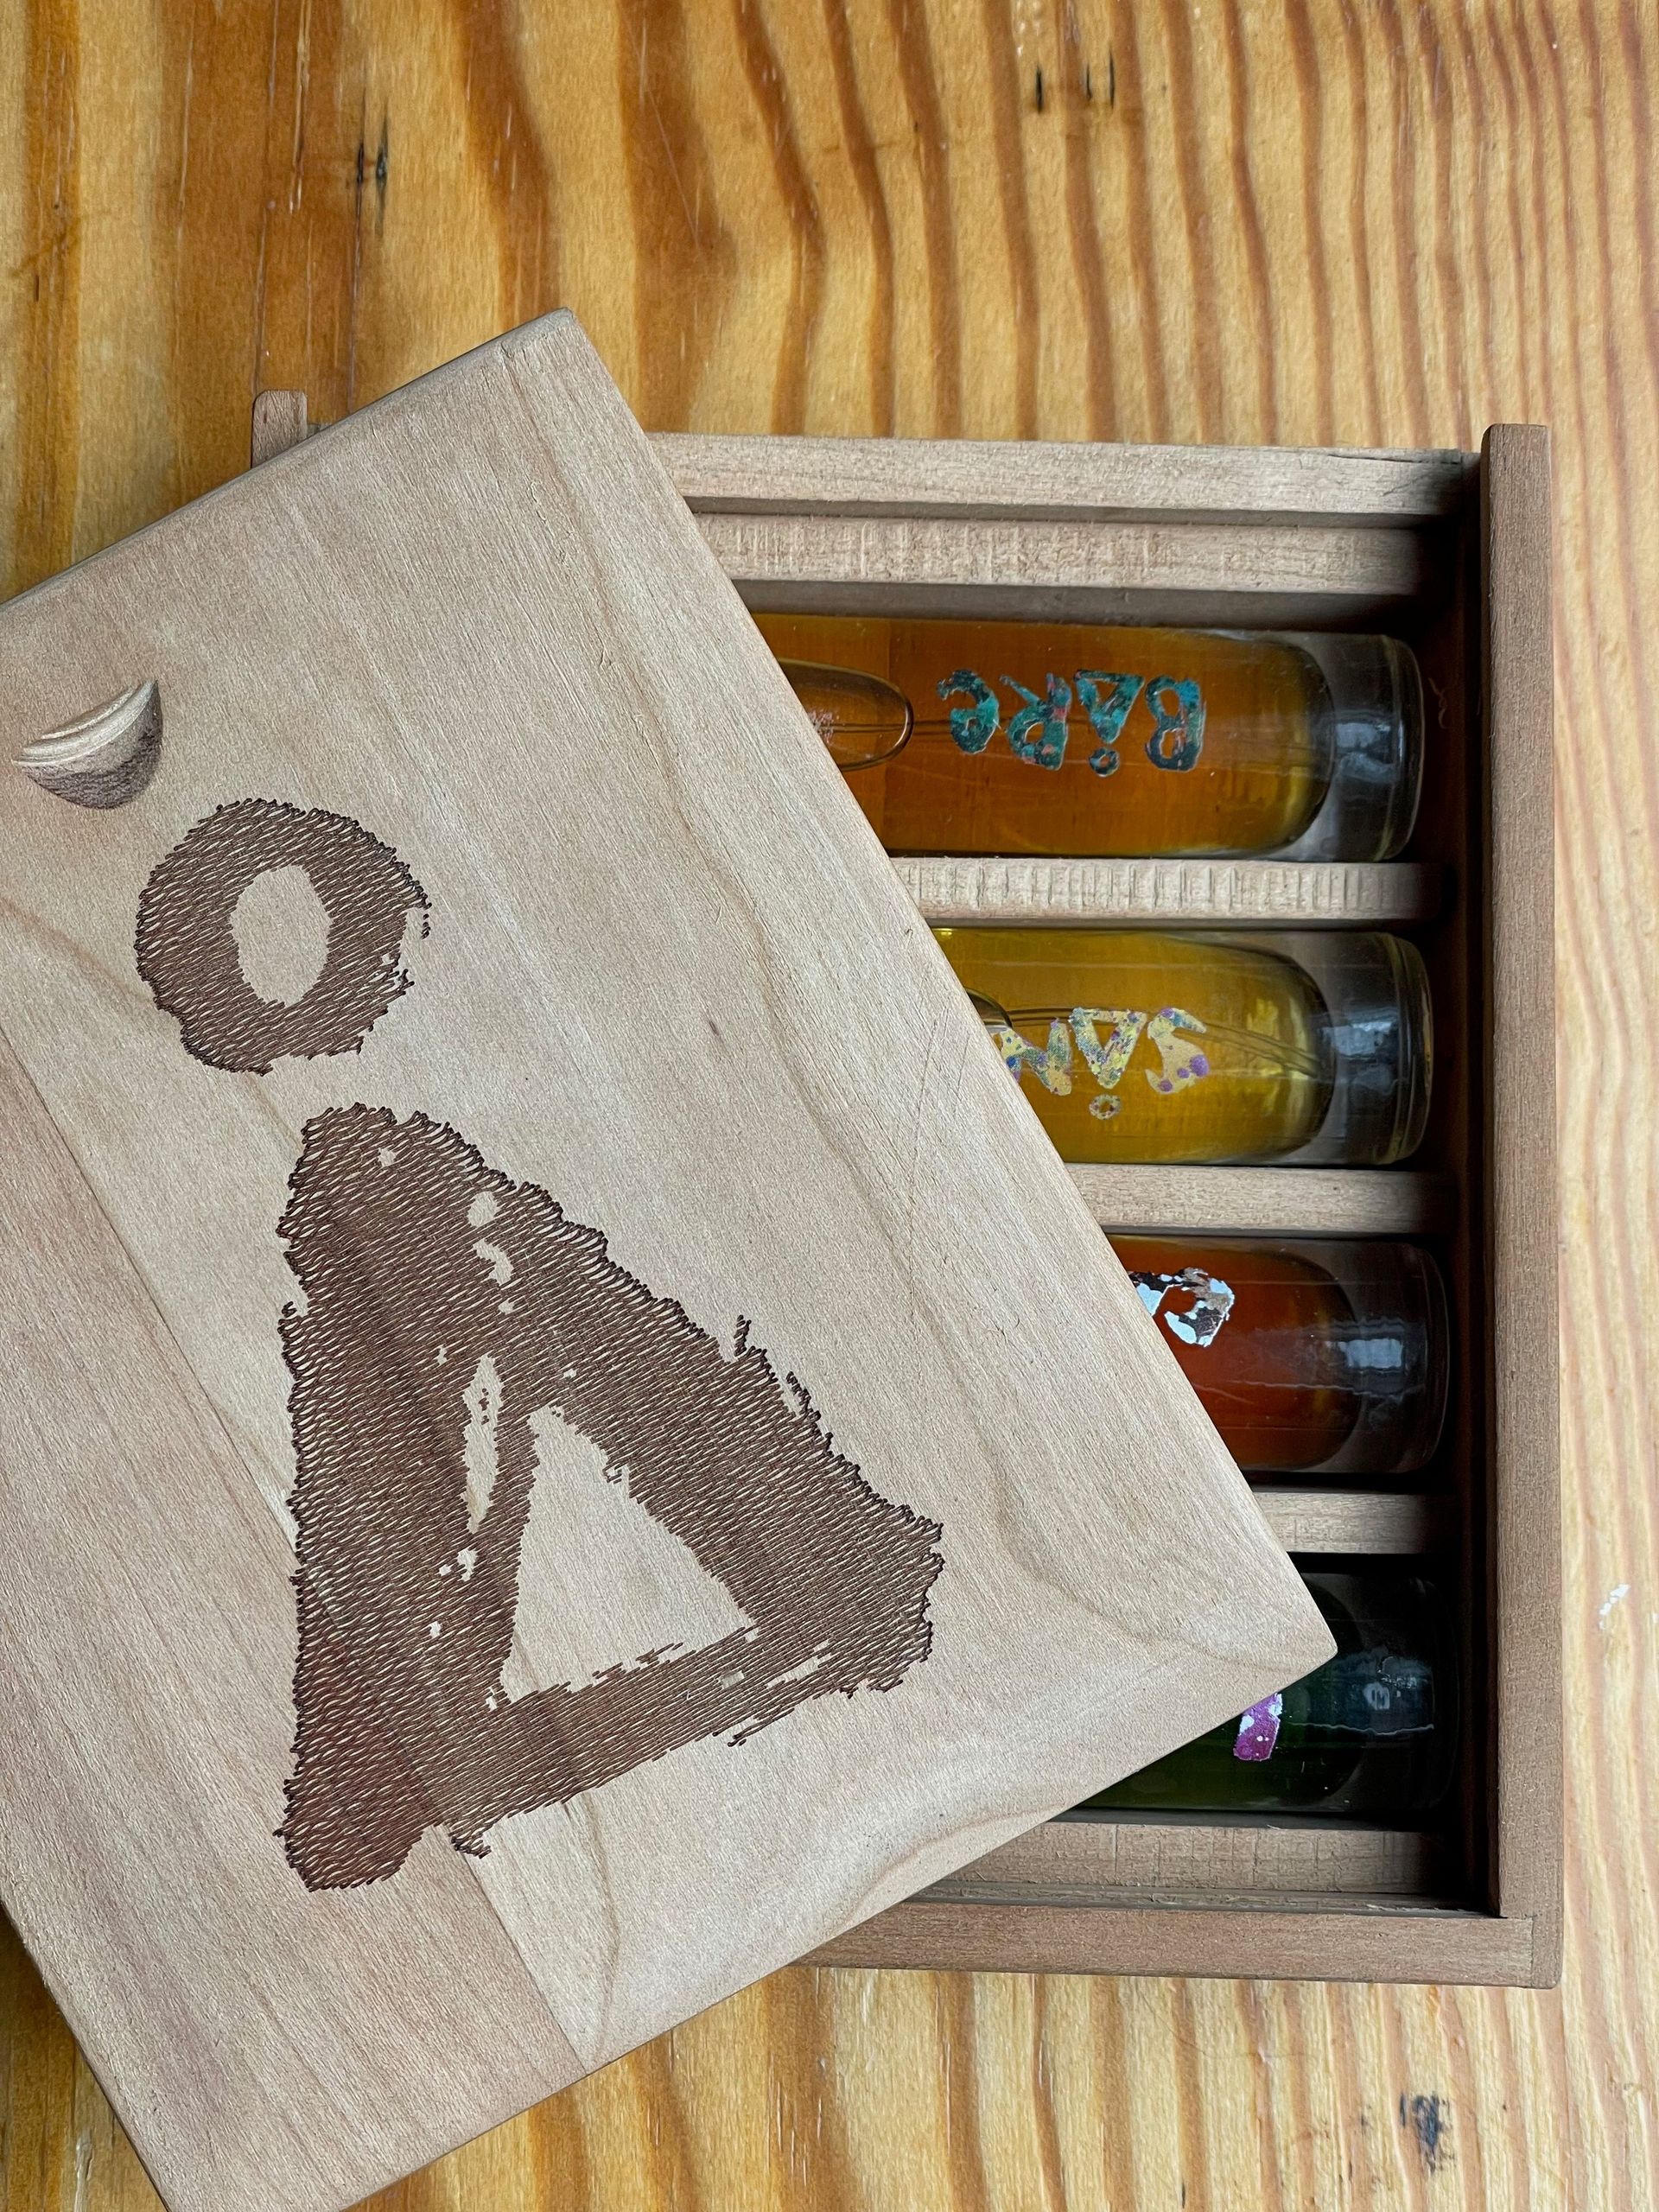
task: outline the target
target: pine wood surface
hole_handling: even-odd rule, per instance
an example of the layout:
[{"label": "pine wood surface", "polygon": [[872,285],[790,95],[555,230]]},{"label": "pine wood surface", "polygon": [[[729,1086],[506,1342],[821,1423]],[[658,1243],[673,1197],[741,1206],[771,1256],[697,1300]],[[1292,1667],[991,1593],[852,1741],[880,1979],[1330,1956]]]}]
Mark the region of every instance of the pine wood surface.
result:
[{"label": "pine wood surface", "polygon": [[[1625,2206],[1659,2196],[1650,1777],[1659,1767],[1653,1425],[1641,1365],[1656,1287],[1649,887],[1659,792],[1651,766],[1650,608],[1659,578],[1659,520],[1635,492],[1656,474],[1652,148],[1659,38],[1648,10],[1609,0],[1357,7],[1327,0],[1165,0],[1142,6],[976,0],[619,0],[619,5],[145,6],[29,0],[0,22],[0,254],[8,308],[0,383],[0,516],[7,588],[20,588],[242,468],[255,385],[302,387],[324,421],[550,304],[573,305],[649,429],[1470,448],[1489,420],[1545,419],[1556,429],[1559,1065],[1562,1148],[1568,1803],[1566,1974],[1560,1993],[792,1971],[773,1978],[377,2200],[389,2212],[517,2212],[531,2207],[816,2207]],[[154,2200],[60,2019],[13,1948],[0,1982],[5,2212],[129,2212]]]}]

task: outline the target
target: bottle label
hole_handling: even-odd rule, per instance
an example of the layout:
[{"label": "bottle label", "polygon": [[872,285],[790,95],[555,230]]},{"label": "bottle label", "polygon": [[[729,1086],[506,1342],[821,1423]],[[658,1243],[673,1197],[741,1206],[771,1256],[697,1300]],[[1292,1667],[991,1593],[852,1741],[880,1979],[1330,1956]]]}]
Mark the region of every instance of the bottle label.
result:
[{"label": "bottle label", "polygon": [[1282,1693],[1276,1693],[1255,1704],[1239,1718],[1232,1756],[1242,1762],[1263,1763],[1271,1758],[1277,1744],[1283,1708]]},{"label": "bottle label", "polygon": [[[1086,764],[1097,777],[1110,777],[1120,766],[1119,745],[1138,703],[1141,711],[1131,735],[1139,739],[1141,720],[1149,717],[1152,727],[1142,745],[1147,760],[1160,770],[1185,773],[1197,766],[1205,741],[1205,709],[1199,685],[1192,680],[1164,674],[1149,678],[1098,670],[1075,671],[1074,686],[1055,673],[1047,674],[1040,695],[1006,674],[1000,680],[1020,701],[1007,721],[1005,735],[1014,756],[1041,769],[1058,772],[1066,758],[1074,697],[1096,741]],[[940,680],[937,689],[942,701],[964,697],[969,703],[950,709],[950,735],[960,751],[971,756],[984,753],[1002,725],[1002,708],[991,684],[976,671],[960,668]]]},{"label": "bottle label", "polygon": [[1158,1054],[1159,1068],[1143,1070],[1148,1085],[1158,1096],[1171,1096],[1205,1078],[1211,1072],[1206,1055],[1181,1041],[1185,1037],[1206,1033],[1204,1021],[1180,1008],[1166,1007],[1156,1012],[1078,1007],[1051,1018],[1046,1042],[1039,1046],[1026,1039],[1009,1016],[987,1021],[992,1039],[1017,1084],[1028,1071],[1053,1096],[1067,1096],[1072,1089],[1073,1045],[1101,1094],[1090,1101],[1090,1112],[1099,1119],[1111,1119],[1120,1109],[1119,1085],[1142,1038]]},{"label": "bottle label", "polygon": [[1179,1342],[1200,1350],[1211,1345],[1232,1312],[1236,1296],[1231,1287],[1200,1268],[1192,1266],[1174,1274],[1134,1268],[1128,1272],[1147,1312],[1156,1319],[1173,1294],[1185,1292],[1192,1300],[1184,1309],[1162,1311],[1163,1324]]}]

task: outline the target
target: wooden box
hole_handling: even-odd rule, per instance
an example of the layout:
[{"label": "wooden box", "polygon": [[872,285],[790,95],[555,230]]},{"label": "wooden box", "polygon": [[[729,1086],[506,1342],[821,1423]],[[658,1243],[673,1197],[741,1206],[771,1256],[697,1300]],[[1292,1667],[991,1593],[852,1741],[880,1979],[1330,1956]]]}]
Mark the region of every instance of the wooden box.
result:
[{"label": "wooden box", "polygon": [[656,445],[723,565],[754,608],[921,614],[973,611],[1062,619],[1389,631],[1416,648],[1433,703],[1423,806],[1405,859],[1394,863],[899,860],[901,877],[934,920],[1390,925],[1414,937],[1429,960],[1436,1011],[1437,1094],[1427,1143],[1408,1166],[1388,1171],[1093,1166],[1072,1171],[1101,1223],[1112,1227],[1419,1236],[1439,1249],[1456,1303],[1453,1419],[1421,1491],[1278,1491],[1265,1500],[1284,1543],[1300,1556],[1429,1553],[1458,1580],[1467,1617],[1461,1788],[1445,1821],[1421,1835],[1313,1821],[1229,1823],[1068,1817],[1037,1829],[820,1950],[825,1963],[1549,1985],[1559,1976],[1562,1805],[1553,1052],[1550,530],[1548,433],[1502,424],[1476,454],[1171,448],[661,436]]}]

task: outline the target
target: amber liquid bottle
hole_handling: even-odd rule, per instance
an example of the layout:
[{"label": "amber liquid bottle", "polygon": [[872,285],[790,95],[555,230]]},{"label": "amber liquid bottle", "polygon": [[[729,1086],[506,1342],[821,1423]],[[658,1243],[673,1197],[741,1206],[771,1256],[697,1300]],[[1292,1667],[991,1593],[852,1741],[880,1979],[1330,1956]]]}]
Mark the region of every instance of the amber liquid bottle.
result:
[{"label": "amber liquid bottle", "polygon": [[1456,1637],[1446,1600],[1436,1586],[1418,1576],[1371,1570],[1363,1573],[1309,1572],[1303,1577],[1338,1644],[1337,1656],[1281,1694],[1084,1802],[1079,1811],[1146,1810],[1339,1815],[1404,1827],[1424,1816],[1444,1797],[1455,1765],[1458,1730]]},{"label": "amber liquid bottle", "polygon": [[759,625],[887,849],[906,853],[1135,855],[1261,854],[1296,845],[1300,857],[1376,861],[1397,853],[1410,832],[1421,773],[1422,686],[1413,655],[1396,641],[1377,637],[1248,634],[1000,620],[925,620],[760,613]]},{"label": "amber liquid bottle", "polygon": [[1338,1240],[1298,1243],[1118,1235],[1110,1243],[1224,1440],[1242,1467],[1252,1473],[1371,1477],[1411,1473],[1427,1463],[1438,1442],[1446,1402],[1450,1350],[1446,1298],[1438,1270],[1427,1252],[1404,1243]]},{"label": "amber liquid bottle", "polygon": [[1104,929],[947,927],[934,932],[1009,1070],[1065,1158],[1074,1162],[1314,1161],[1382,1165],[1404,1158],[1421,1140],[1429,1100],[1431,1036],[1427,980],[1414,949],[1390,935],[1342,931],[1236,933]]}]

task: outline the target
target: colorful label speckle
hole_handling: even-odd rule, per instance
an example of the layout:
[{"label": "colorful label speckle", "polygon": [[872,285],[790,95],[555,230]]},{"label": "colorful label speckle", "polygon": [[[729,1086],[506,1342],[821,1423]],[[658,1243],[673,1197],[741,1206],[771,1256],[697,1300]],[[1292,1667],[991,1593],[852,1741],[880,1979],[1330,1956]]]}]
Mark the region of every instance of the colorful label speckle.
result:
[{"label": "colorful label speckle", "polygon": [[1052,1019],[1046,1045],[1040,1047],[1027,1041],[1015,1027],[1005,1023],[992,1023],[990,1033],[994,1042],[1017,1083],[1028,1070],[1052,1095],[1068,1096],[1071,1090],[1071,1041],[1066,1020],[1060,1016]]},{"label": "colorful label speckle", "polygon": [[[1165,1326],[1178,1340],[1197,1350],[1210,1346],[1234,1309],[1236,1295],[1230,1285],[1195,1266],[1173,1274],[1148,1270],[1129,1270],[1130,1277],[1147,1312],[1155,1319],[1161,1313]],[[1185,1293],[1192,1301],[1184,1310],[1163,1310],[1173,1294]]]},{"label": "colorful label speckle", "polygon": [[1147,1028],[1147,1038],[1160,1053],[1160,1069],[1157,1076],[1147,1071],[1147,1079],[1156,1092],[1171,1095],[1208,1076],[1210,1070],[1207,1058],[1201,1051],[1190,1051],[1178,1040],[1182,1033],[1204,1034],[1205,1024],[1195,1017],[1176,1007],[1166,1007],[1150,1018]]},{"label": "colorful label speckle", "polygon": [[1031,1043],[999,1008],[990,1012],[988,1001],[981,1005],[993,1041],[1017,1083],[1029,1071],[1053,1096],[1069,1096],[1072,1088],[1072,1050],[1074,1043],[1100,1094],[1090,1101],[1089,1112],[1099,1118],[1110,1119],[1121,1109],[1119,1086],[1143,1034],[1159,1054],[1159,1070],[1143,1070],[1148,1084],[1159,1096],[1170,1096],[1207,1077],[1211,1071],[1206,1055],[1188,1046],[1184,1038],[1205,1032],[1199,1018],[1172,1007],[1154,1014],[1135,1009],[1072,1008],[1068,1016],[1052,1016],[1045,1045]]},{"label": "colorful label speckle", "polygon": [[1283,1711],[1283,1694],[1276,1693],[1254,1705],[1239,1718],[1233,1752],[1236,1760],[1262,1764],[1271,1758],[1276,1747]]}]

